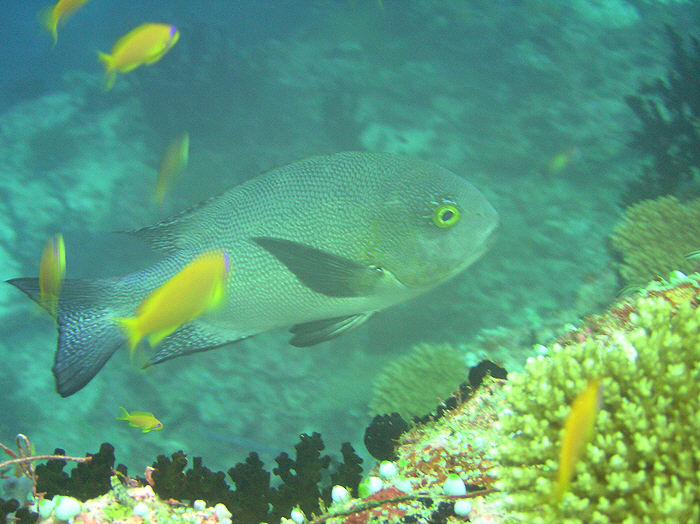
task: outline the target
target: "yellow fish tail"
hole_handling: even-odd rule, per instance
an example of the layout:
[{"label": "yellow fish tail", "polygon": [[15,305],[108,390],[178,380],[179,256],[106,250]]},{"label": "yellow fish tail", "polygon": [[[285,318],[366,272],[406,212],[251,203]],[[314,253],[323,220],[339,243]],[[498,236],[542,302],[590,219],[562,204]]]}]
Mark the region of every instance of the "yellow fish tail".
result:
[{"label": "yellow fish tail", "polygon": [[53,23],[52,28],[51,26],[50,30],[52,37],[52,49],[56,48],[57,42],[57,23]]},{"label": "yellow fish tail", "polygon": [[555,505],[559,505],[561,502],[565,493],[568,491],[569,487],[571,481],[567,472],[566,476],[560,474],[558,477],[552,492],[552,503]]},{"label": "yellow fish tail", "polygon": [[98,51],[98,58],[107,72],[113,69],[113,65],[114,61],[112,56],[106,53],[104,53],[100,51]]},{"label": "yellow fish tail", "polygon": [[53,41],[52,44],[52,50],[57,44],[57,29],[59,18],[56,14],[53,5],[39,11],[39,18],[43,27],[50,32]]},{"label": "yellow fish tail", "polygon": [[53,294],[49,294],[41,297],[40,306],[43,308],[55,319],[57,315],[58,303],[58,296]]},{"label": "yellow fish tail", "polygon": [[122,329],[127,337],[130,349],[130,354],[133,355],[134,350],[143,337],[143,334],[140,328],[138,318],[134,317],[121,317],[113,319]]},{"label": "yellow fish tail", "polygon": [[124,408],[120,406],[120,409],[122,413],[122,415],[121,417],[117,417],[116,420],[129,420],[129,415],[128,411]]},{"label": "yellow fish tail", "polygon": [[115,72],[111,72],[106,74],[105,79],[105,91],[110,91],[112,88],[116,80],[116,74]]},{"label": "yellow fish tail", "polygon": [[102,64],[105,70],[105,91],[109,91],[113,86],[115,82],[116,78],[116,73],[114,65],[114,60],[113,56],[102,52],[98,52],[98,58]]},{"label": "yellow fish tail", "polygon": [[152,202],[160,206],[163,204],[165,197],[166,192],[166,188],[164,187],[159,187],[161,186],[157,187],[155,193],[152,198]]}]

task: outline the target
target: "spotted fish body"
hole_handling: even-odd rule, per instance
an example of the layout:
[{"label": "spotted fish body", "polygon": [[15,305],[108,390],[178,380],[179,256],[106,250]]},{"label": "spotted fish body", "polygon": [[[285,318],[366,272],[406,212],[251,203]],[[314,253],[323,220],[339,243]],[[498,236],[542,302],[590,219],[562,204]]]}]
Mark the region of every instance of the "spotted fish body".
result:
[{"label": "spotted fish body", "polygon": [[[59,341],[54,368],[58,391],[66,396],[86,385],[123,341],[118,327],[106,319],[131,315],[148,294],[205,250],[222,249],[230,255],[233,269],[227,281],[226,301],[216,312],[200,317],[164,339],[150,362],[155,363],[189,353],[206,350],[272,329],[292,326],[292,345],[307,346],[329,339],[361,324],[375,312],[418,295],[459,273],[483,254],[499,222],[495,210],[475,187],[451,172],[431,164],[380,153],[348,152],[310,158],[267,172],[199,205],[190,211],[134,233],[166,254],[159,264],[116,280],[67,281],[59,305]],[[10,282],[33,297],[32,279],[17,279]]]}]

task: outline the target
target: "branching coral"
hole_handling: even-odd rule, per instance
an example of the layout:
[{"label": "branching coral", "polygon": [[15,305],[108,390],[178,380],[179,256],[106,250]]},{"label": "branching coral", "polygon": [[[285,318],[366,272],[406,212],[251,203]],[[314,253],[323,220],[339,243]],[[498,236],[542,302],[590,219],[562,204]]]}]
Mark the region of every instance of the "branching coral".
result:
[{"label": "branching coral", "polygon": [[645,200],[629,207],[610,238],[612,249],[621,257],[620,274],[627,285],[644,287],[651,279],[666,278],[671,271],[678,270],[689,273],[698,262],[689,261],[685,255],[700,248],[700,199],[691,200],[684,205],[674,197],[663,197],[656,200]]},{"label": "branching coral", "polygon": [[396,412],[406,420],[425,415],[435,409],[441,399],[445,399],[463,382],[467,380],[468,368],[461,353],[455,348],[448,344],[433,345],[429,344],[419,344],[408,354],[388,364],[375,381],[373,398],[370,404],[370,414],[388,414]]},{"label": "branching coral", "polygon": [[[582,341],[571,340],[567,345],[554,344],[548,356],[530,360],[523,374],[512,374],[507,389],[508,412],[500,418],[502,441],[493,457],[500,463],[497,486],[506,493],[505,506],[518,521],[536,523],[585,523],[634,522],[672,523],[700,521],[700,416],[700,310],[696,309],[697,295],[683,293],[687,300],[680,300],[677,293],[658,288],[629,303],[635,310],[623,327],[591,333]],[[576,468],[573,483],[559,505],[552,499],[562,427],[573,399],[593,377],[601,377],[604,389],[603,404],[596,421],[593,439]],[[700,287],[698,280],[690,279],[681,287]]]}]

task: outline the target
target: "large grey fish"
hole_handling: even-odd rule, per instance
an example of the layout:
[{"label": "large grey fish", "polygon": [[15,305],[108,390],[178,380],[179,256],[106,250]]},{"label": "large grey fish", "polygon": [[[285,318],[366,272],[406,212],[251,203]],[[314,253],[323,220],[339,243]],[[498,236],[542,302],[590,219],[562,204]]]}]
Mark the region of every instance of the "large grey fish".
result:
[{"label": "large grey fish", "polygon": [[[357,152],[343,152],[299,161],[258,176],[175,217],[133,232],[165,255],[156,265],[120,278],[92,280],[66,280],[57,306],[58,342],[53,369],[57,391],[65,397],[87,385],[126,338],[114,318],[132,316],[142,300],[205,250],[222,249],[228,253],[232,266],[223,307],[182,326],[159,344],[150,364],[224,345],[272,329],[291,326],[293,346],[308,346],[333,338],[361,324],[377,311],[415,297],[459,273],[483,254],[498,224],[498,215],[482,194],[467,181],[441,167],[388,154]],[[23,278],[8,281],[36,301],[40,298],[37,278]]]}]

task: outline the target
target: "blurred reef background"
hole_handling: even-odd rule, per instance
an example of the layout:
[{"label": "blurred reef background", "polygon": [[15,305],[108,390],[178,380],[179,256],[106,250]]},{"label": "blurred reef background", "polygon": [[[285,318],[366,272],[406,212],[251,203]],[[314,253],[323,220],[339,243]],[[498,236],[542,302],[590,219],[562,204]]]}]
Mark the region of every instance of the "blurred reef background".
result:
[{"label": "blurred reef background", "polygon": [[[30,436],[37,449],[48,452],[58,446],[78,456],[108,440],[117,449],[117,461],[139,472],[157,456],[181,450],[202,457],[209,468],[226,470],[255,450],[266,464],[282,451],[293,449],[301,433],[321,432],[329,453],[348,440],[367,459],[362,435],[379,406],[393,406],[386,374],[441,380],[440,372],[416,372],[407,354],[436,366],[462,359],[466,370],[486,357],[519,372],[538,344],[546,344],[585,316],[605,310],[625,286],[640,286],[675,269],[693,270],[683,254],[699,249],[697,172],[700,166],[700,10],[698,2],[637,0],[376,1],[362,0],[301,2],[283,1],[140,2],[91,0],[60,30],[56,49],[36,21],[42,2],[10,2],[0,15],[0,277],[36,276],[43,242],[58,231],[66,237],[68,278],[119,274],[148,265],[153,256],[134,242],[109,233],[150,224],[271,168],[311,155],[342,150],[388,151],[431,161],[464,176],[483,192],[500,214],[502,225],[497,242],[483,258],[452,282],[415,301],[382,312],[360,329],[311,349],[291,348],[285,331],[264,334],[225,348],[167,362],[144,372],[130,365],[127,352],[118,352],[89,386],[65,400],[55,392],[51,369],[57,336],[52,319],[10,286],[0,287],[0,442],[11,442],[19,431]],[[144,21],[172,23],[180,29],[180,42],[158,63],[119,77],[112,91],[105,92],[96,50],[108,50],[120,35]],[[161,209],[150,203],[159,160],[170,139],[186,131],[190,134],[190,162]],[[142,434],[115,419],[120,408],[152,412],[166,425],[164,431]],[[680,252],[673,253],[658,239],[677,235]]]}]

